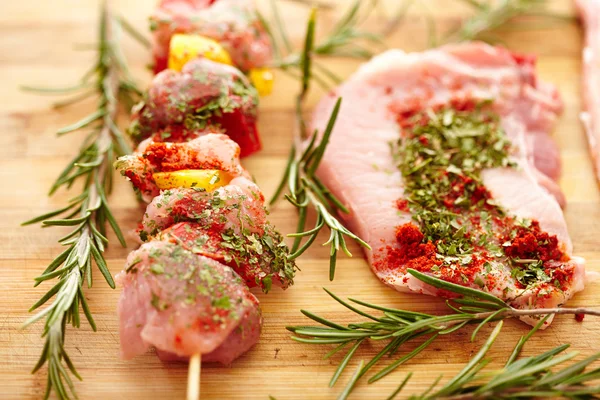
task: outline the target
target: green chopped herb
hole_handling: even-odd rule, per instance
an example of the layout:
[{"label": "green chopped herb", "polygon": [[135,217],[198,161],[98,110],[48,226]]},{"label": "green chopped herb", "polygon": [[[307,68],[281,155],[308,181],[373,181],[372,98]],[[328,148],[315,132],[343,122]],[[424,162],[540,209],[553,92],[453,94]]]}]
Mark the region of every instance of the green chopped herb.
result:
[{"label": "green chopped herb", "polygon": [[230,299],[228,296],[223,296],[213,301],[213,306],[217,308],[225,309],[227,310],[231,308],[231,304]]},{"label": "green chopped herb", "polygon": [[169,305],[159,299],[161,298],[153,292],[152,291],[151,304],[155,309],[159,311],[163,311],[169,308]]},{"label": "green chopped herb", "polygon": [[155,263],[154,263],[150,266],[150,270],[153,274],[158,275],[163,274],[165,270],[163,265]]}]

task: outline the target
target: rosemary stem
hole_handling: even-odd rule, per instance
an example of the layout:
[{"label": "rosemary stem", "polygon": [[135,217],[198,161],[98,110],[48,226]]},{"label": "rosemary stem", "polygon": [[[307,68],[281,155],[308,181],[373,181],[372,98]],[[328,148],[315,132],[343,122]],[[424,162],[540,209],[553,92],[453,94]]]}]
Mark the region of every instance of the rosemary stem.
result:
[{"label": "rosemary stem", "polygon": [[600,316],[600,309],[595,309],[582,307],[574,308],[568,308],[559,307],[555,308],[529,309],[525,310],[519,309],[508,309],[505,315],[518,317],[523,316],[537,315],[556,314],[584,314],[589,315]]},{"label": "rosemary stem", "polygon": [[[493,396],[493,393],[475,393],[471,392],[469,393],[464,393],[455,395],[445,396],[437,396],[436,399],[441,400],[459,400],[482,399],[488,398]],[[507,396],[513,394],[522,392],[529,389],[529,387],[517,387],[504,389],[502,392],[502,395]]]},{"label": "rosemary stem", "polygon": [[[483,321],[488,318],[494,316],[494,320],[499,319],[501,320],[510,317],[517,317],[530,316],[534,315],[539,316],[550,314],[580,314],[600,316],[600,310],[582,307],[576,308],[566,308],[559,307],[555,308],[525,309],[506,308],[502,312],[494,311],[471,314],[470,320],[477,321]],[[445,329],[464,323],[464,319],[456,319],[437,325]]]}]

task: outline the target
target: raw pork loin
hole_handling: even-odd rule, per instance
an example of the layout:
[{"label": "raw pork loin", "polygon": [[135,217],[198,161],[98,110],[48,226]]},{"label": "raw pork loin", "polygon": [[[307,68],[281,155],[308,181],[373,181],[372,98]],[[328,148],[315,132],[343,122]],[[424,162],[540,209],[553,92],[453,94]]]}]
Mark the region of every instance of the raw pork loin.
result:
[{"label": "raw pork loin", "polygon": [[[444,46],[421,53],[408,53],[392,50],[378,56],[364,65],[346,82],[322,100],[314,112],[313,127],[323,131],[337,97],[344,99],[330,141],[317,175],[349,209],[351,214],[341,216],[352,230],[371,245],[372,250],[366,252],[371,268],[380,280],[398,290],[440,295],[445,294],[407,274],[407,268],[414,268],[452,282],[485,290],[517,307],[526,308],[554,307],[563,304],[584,285],[584,260],[572,256],[572,246],[560,205],[565,201],[556,182],[560,169],[557,149],[549,134],[563,105],[555,88],[536,78],[534,59],[480,43]],[[460,143],[467,148],[481,135],[495,129],[499,132],[497,153],[507,152],[503,165],[482,169],[476,178],[454,167],[443,172],[442,181],[450,184],[443,208],[418,208],[415,201],[422,193],[410,191],[425,178],[417,169],[428,165],[420,164],[428,154],[440,150],[429,146],[432,132],[444,132],[445,126],[459,129],[444,133],[436,143]],[[426,226],[425,216],[438,219],[445,211],[457,217],[447,228],[450,236],[433,240],[428,232],[441,227]],[[474,190],[470,199],[461,197],[459,191],[469,183]],[[450,148],[440,156],[448,160],[457,152],[467,150]],[[399,167],[410,157],[415,156],[416,163],[403,170]],[[416,156],[407,154],[408,145],[422,150]],[[487,149],[470,149],[471,154],[484,153]],[[483,114],[481,121],[471,121],[476,113]],[[460,246],[466,242],[470,250],[461,252]],[[460,133],[462,123],[471,126]],[[461,207],[465,200],[470,208]]]}]

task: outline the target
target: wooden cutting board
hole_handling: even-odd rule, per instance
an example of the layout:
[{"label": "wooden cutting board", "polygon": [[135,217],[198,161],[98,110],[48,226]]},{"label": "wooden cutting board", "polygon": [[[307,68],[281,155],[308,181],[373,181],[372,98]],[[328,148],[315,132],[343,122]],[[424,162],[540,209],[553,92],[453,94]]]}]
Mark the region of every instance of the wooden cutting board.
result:
[{"label": "wooden cutting board", "polygon": [[[0,350],[0,398],[20,399],[41,398],[47,380],[45,371],[32,376],[29,372],[41,353],[40,324],[21,331],[29,307],[48,289],[47,284],[33,289],[33,280],[61,250],[56,241],[64,231],[59,228],[19,227],[20,222],[64,204],[71,194],[62,192],[50,199],[45,196],[51,182],[72,156],[82,136],[54,137],[55,130],[84,116],[93,106],[93,102],[60,111],[51,109],[52,98],[20,92],[17,84],[62,85],[71,83],[90,66],[92,53],[73,50],[73,45],[94,42],[98,7],[97,1],[69,0],[3,1],[0,7]],[[321,288],[325,286],[341,296],[350,296],[378,304],[429,312],[441,312],[444,308],[442,300],[416,295],[399,294],[380,283],[371,273],[356,245],[350,246],[355,258],[340,258],[334,283],[327,280],[328,262],[326,249],[316,245],[302,257],[295,285],[285,292],[258,293],[266,321],[259,345],[228,368],[206,365],[202,368],[202,399],[267,399],[269,395],[282,399],[336,399],[360,359],[370,359],[378,347],[362,347],[334,389],[326,386],[341,356],[323,361],[327,348],[300,344],[290,340],[285,325],[308,323],[298,310],[307,309],[343,323],[359,320],[331,300]],[[554,134],[561,148],[563,171],[561,183],[568,200],[566,214],[576,253],[588,259],[587,270],[600,272],[600,195],[593,175],[584,135],[579,122],[581,35],[576,21],[552,24],[535,31],[509,31],[501,36],[512,50],[538,53],[540,76],[558,86],[567,107]],[[115,399],[184,398],[187,365],[161,362],[152,352],[128,362],[119,360],[116,306],[119,291],[109,289],[96,272],[95,287],[85,292],[99,329],[95,334],[85,325],[81,330],[67,329],[67,349],[84,380],[76,385],[81,399]],[[275,92],[261,102],[260,125],[265,150],[244,161],[268,197],[273,191],[282,171],[291,141],[293,93],[298,90],[298,82],[278,73]],[[484,330],[475,343],[469,342],[470,329],[440,339],[418,357],[374,385],[359,384],[352,398],[386,398],[410,370],[416,373],[403,393],[415,393],[427,387],[441,372],[447,377],[462,368],[490,330]],[[427,31],[423,15],[432,14],[440,31],[457,22],[467,9],[456,0],[432,0],[413,8],[401,29],[388,39],[388,46],[417,51],[427,46]],[[589,317],[579,324],[570,316],[558,316],[551,328],[535,336],[526,348],[527,355],[569,342],[583,356],[597,350],[600,339],[600,320]],[[117,219],[126,232],[134,228],[142,214],[128,183],[117,177],[115,190],[110,200]],[[490,355],[500,365],[527,326],[509,320]],[[153,0],[114,1],[116,8],[144,32]],[[299,4],[282,3],[282,12],[291,36],[298,42],[304,34],[307,9]],[[127,38],[123,44],[135,76],[145,84],[150,78],[144,67],[150,60],[149,53]],[[271,219],[284,234],[294,230],[296,213],[283,201],[272,211]],[[584,292],[577,295],[569,305],[600,305],[599,283],[589,283]],[[113,275],[121,269],[134,241],[126,250],[114,244],[106,254]],[[348,76],[359,63],[336,59],[327,63],[341,76]],[[556,10],[573,15],[570,0],[553,2]],[[319,29],[326,30],[336,16],[336,12],[320,18]],[[382,15],[393,10],[397,1],[386,2]],[[314,89],[308,102],[311,106],[322,93]]]}]

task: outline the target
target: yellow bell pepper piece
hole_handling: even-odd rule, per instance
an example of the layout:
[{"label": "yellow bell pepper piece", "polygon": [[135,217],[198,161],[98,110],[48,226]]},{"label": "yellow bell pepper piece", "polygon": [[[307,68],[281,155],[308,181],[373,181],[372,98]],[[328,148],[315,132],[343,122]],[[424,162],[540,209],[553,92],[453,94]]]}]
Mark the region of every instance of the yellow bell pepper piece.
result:
[{"label": "yellow bell pepper piece", "polygon": [[233,65],[230,55],[218,42],[203,36],[191,34],[176,34],[171,37],[169,52],[168,68],[173,70],[180,71],[187,62],[200,56],[216,62],[229,65]]},{"label": "yellow bell pepper piece", "polygon": [[271,94],[273,87],[274,77],[272,71],[268,68],[254,68],[250,69],[249,74],[249,78],[252,83],[258,91],[259,95],[264,96]]},{"label": "yellow bell pepper piece", "polygon": [[231,181],[231,176],[226,172],[219,170],[178,170],[180,171],[166,172],[158,172],[153,174],[153,179],[158,187],[163,190],[181,187],[186,188],[197,188],[204,189],[209,192],[226,185]]}]

